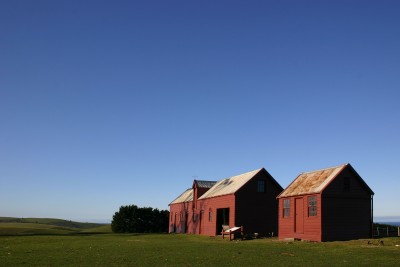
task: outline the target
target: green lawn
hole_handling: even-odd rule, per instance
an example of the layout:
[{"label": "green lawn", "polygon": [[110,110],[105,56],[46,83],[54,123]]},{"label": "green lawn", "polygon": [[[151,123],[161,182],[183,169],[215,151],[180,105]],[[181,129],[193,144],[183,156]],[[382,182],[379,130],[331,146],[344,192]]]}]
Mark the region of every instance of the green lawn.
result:
[{"label": "green lawn", "polygon": [[195,235],[155,234],[93,234],[81,235],[15,236],[0,236],[0,266],[7,266],[398,266],[400,259],[400,246],[400,238],[383,238],[385,246],[378,246],[378,240],[372,240],[373,244],[368,244],[368,240],[360,240],[345,242],[313,243],[309,242],[284,242],[273,239],[263,239],[243,241],[228,241],[219,237],[215,238]]}]

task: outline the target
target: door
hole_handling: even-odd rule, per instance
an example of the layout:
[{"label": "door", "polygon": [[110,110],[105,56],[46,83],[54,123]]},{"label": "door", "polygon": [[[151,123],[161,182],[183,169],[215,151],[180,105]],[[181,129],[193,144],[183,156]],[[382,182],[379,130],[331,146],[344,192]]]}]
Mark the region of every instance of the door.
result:
[{"label": "door", "polygon": [[303,210],[303,198],[296,198],[295,201],[295,233],[303,233],[304,228],[303,215],[304,215]]},{"label": "door", "polygon": [[217,235],[221,234],[222,229],[222,225],[228,225],[229,227],[229,208],[220,208],[222,209],[217,209],[216,216],[216,233]]}]

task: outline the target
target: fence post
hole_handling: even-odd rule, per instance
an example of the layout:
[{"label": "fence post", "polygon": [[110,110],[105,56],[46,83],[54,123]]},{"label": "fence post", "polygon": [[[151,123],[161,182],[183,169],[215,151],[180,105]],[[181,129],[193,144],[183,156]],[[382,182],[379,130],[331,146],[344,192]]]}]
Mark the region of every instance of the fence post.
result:
[{"label": "fence post", "polygon": [[380,236],[379,231],[379,227],[377,225],[377,236],[379,237]]},{"label": "fence post", "polygon": [[387,236],[389,236],[389,227],[387,227]]},{"label": "fence post", "polygon": [[398,235],[400,238],[400,227],[398,227]]}]

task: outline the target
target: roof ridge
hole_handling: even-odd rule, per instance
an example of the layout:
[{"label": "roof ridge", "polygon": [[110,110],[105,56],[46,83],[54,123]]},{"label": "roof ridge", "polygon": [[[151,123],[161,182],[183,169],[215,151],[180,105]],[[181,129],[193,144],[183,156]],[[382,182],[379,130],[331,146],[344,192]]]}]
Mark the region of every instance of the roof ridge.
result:
[{"label": "roof ridge", "polygon": [[250,171],[236,175],[228,177],[222,179],[217,181],[218,182],[228,179],[234,178],[235,177],[244,175],[252,172],[256,172],[257,170],[257,172],[262,170],[263,168],[262,166],[262,168],[251,170],[253,171]]},{"label": "roof ridge", "polygon": [[312,173],[325,170],[334,169],[341,167],[343,167],[349,164],[350,163],[344,163],[346,164],[342,164],[335,166],[330,167],[314,170],[305,172],[301,172],[299,176],[305,174]]},{"label": "roof ridge", "polygon": [[214,185],[206,192],[198,199],[204,199],[212,197],[235,193],[238,190],[246,183],[256,175],[261,172],[264,168],[261,168],[250,171],[237,175],[225,178],[220,180]]}]

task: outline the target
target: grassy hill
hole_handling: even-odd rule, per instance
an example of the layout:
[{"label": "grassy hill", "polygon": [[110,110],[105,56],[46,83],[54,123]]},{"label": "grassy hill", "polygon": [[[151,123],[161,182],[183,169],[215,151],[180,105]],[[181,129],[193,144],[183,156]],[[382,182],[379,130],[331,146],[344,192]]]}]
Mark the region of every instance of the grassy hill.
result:
[{"label": "grassy hill", "polygon": [[88,233],[104,233],[111,232],[110,224],[86,223],[78,222],[66,220],[50,218],[24,218],[4,217],[0,217],[0,235],[22,235],[45,234],[65,234]]}]

